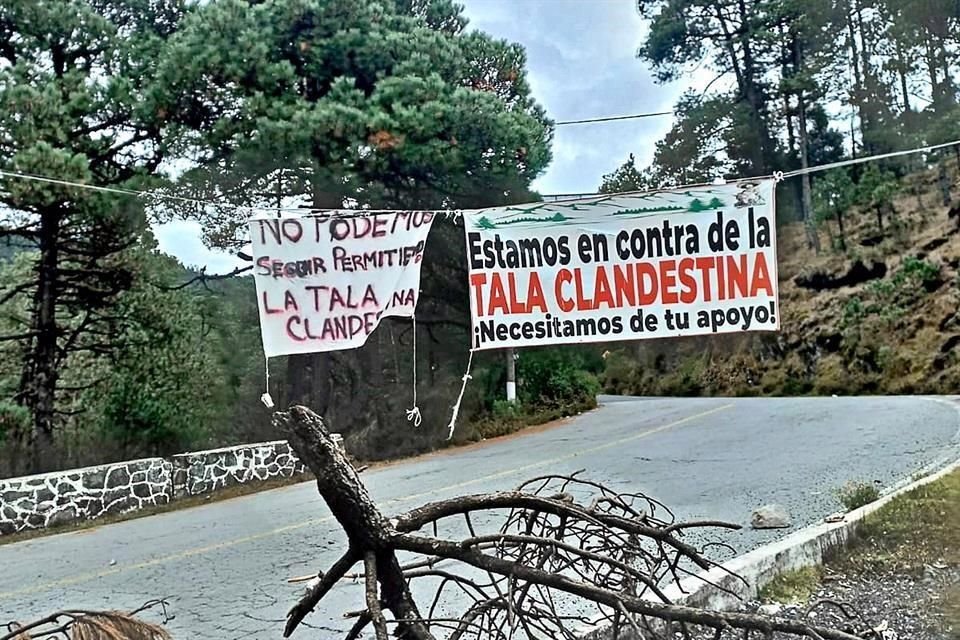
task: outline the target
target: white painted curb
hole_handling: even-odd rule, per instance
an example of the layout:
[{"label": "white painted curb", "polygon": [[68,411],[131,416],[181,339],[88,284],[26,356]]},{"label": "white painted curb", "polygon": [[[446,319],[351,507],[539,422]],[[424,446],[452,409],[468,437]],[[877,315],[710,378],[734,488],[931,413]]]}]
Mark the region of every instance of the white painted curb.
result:
[{"label": "white painted curb", "polygon": [[[744,602],[757,599],[760,590],[782,573],[822,564],[845,548],[865,518],[882,508],[896,497],[938,480],[960,468],[960,461],[957,457],[960,434],[959,427],[947,459],[955,461],[944,465],[945,459],[941,458],[920,470],[925,473],[935,468],[940,468],[919,479],[901,483],[874,502],[844,514],[844,521],[811,525],[774,542],[732,559],[718,567],[667,586],[662,592],[674,604],[700,607],[718,611],[737,609]],[[608,636],[606,628],[593,621],[580,637],[584,640],[606,640]],[[960,417],[960,396],[925,397],[925,399],[955,408]]]},{"label": "white painted curb", "polygon": [[[800,530],[778,541],[765,545],[725,563],[720,567],[685,579],[678,584],[669,585],[664,591],[665,595],[675,603],[720,610],[735,609],[741,602],[757,598],[759,591],[781,573],[821,564],[843,549],[853,537],[864,519],[898,496],[935,481],[960,468],[960,459],[936,472],[905,485],[885,495],[876,501],[847,513],[842,522],[815,524]],[[731,576],[728,572],[736,573],[747,582]],[[725,593],[724,588],[733,593]]]}]

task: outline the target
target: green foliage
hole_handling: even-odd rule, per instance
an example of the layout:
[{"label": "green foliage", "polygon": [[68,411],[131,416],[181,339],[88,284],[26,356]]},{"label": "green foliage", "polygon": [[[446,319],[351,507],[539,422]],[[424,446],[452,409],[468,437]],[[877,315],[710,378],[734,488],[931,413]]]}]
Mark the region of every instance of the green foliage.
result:
[{"label": "green foliage", "polygon": [[[466,30],[460,7],[448,2],[376,2],[372,0],[277,0],[261,3],[221,0],[201,5],[175,36],[160,73],[170,81],[164,97],[177,103],[168,116],[194,131],[207,151],[181,181],[206,193],[240,204],[259,201],[266,192],[301,198],[317,206],[340,207],[345,201],[373,207],[428,208],[498,204],[504,193],[528,195],[527,187],[549,162],[552,131],[542,109],[531,99],[522,47]],[[208,241],[229,247],[245,233],[246,215],[226,209],[201,215]]]},{"label": "green foliage", "polygon": [[600,193],[618,193],[651,190],[656,186],[652,181],[649,171],[638,171],[634,155],[630,154],[627,160],[614,171],[602,177],[602,183],[599,189]]},{"label": "green foliage", "polygon": [[848,172],[844,169],[834,169],[815,179],[812,184],[812,193],[815,219],[819,222],[830,220],[837,220],[839,236],[838,234],[839,249],[846,250],[846,238],[843,224],[845,216],[853,205],[856,198],[856,188]]},{"label": "green foliage", "polygon": [[29,410],[19,405],[5,401],[0,401],[0,445],[2,445],[7,441],[11,440],[23,433],[29,428],[31,416]]},{"label": "green foliage", "polygon": [[874,483],[860,482],[850,482],[845,485],[836,491],[836,496],[840,502],[847,511],[851,511],[876,501],[880,496],[879,490]]},{"label": "green foliage", "polygon": [[[155,181],[155,172],[168,151],[169,124],[164,120],[165,105],[158,99],[158,69],[164,43],[188,10],[184,0],[119,0],[107,3],[88,0],[41,1],[9,0],[0,9],[0,169],[110,187],[136,188]],[[2,335],[18,347],[19,382],[15,397],[32,413],[31,448],[22,459],[32,472],[56,464],[52,452],[63,425],[61,405],[75,401],[75,393],[60,389],[61,368],[72,355],[108,352],[119,330],[112,309],[119,295],[131,288],[137,266],[126,258],[146,227],[144,200],[106,192],[74,189],[52,183],[3,178],[0,182],[0,238],[11,238],[31,251],[32,266],[14,286],[36,294],[15,330]]]},{"label": "green foliage", "polygon": [[587,370],[597,366],[595,360],[592,366],[587,357],[583,352],[568,348],[544,348],[523,350],[517,362],[518,395],[522,403],[534,406],[574,405],[592,402],[601,389],[594,372]]},{"label": "green foliage", "polygon": [[769,583],[761,589],[758,595],[762,601],[785,604],[800,603],[806,602],[819,586],[821,581],[821,568],[817,566],[811,566],[782,573],[778,575]]},{"label": "green foliage", "polygon": [[[118,443],[125,456],[169,454],[189,449],[201,443],[210,426],[211,414],[219,408],[213,405],[223,377],[213,358],[202,328],[205,323],[194,295],[181,290],[163,291],[150,284],[145,284],[122,295],[117,310],[127,317],[126,332],[121,338],[125,345],[112,364],[102,387],[88,401],[99,405],[100,427],[108,440]],[[159,258],[147,255],[146,282],[156,282],[159,269],[148,263]]]}]

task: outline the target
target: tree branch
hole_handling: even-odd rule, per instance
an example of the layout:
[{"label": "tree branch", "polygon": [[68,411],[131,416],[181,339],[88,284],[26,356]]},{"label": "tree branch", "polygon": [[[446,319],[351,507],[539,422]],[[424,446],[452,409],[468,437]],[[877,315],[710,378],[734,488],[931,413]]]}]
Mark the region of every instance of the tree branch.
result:
[{"label": "tree branch", "polygon": [[365,577],[365,597],[367,606],[367,610],[373,623],[377,640],[388,640],[386,622],[383,616],[379,600],[378,592],[376,562],[376,555],[372,552],[368,552],[364,555]]},{"label": "tree branch", "polygon": [[325,574],[321,575],[320,580],[312,586],[296,605],[288,612],[284,633],[284,637],[289,637],[307,614],[311,612],[320,601],[350,568],[360,559],[354,551],[348,550]]},{"label": "tree branch", "polygon": [[208,283],[214,281],[229,279],[237,276],[252,270],[254,266],[237,267],[228,273],[218,274],[207,274],[205,266],[199,274],[192,278],[176,285],[165,285],[152,283],[154,287],[161,290],[170,291],[182,290],[194,284],[199,283],[209,290]]}]

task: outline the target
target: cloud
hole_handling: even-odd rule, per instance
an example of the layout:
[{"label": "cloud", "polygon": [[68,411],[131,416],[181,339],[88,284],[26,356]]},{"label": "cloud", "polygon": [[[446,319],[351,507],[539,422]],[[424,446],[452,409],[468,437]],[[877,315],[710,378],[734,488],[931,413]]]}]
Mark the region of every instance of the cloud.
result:
[{"label": "cloud", "polygon": [[[553,119],[560,121],[670,110],[689,82],[658,85],[645,65],[635,54],[646,32],[646,24],[636,11],[633,0],[523,0],[465,0],[465,11],[471,27],[523,45],[527,49],[529,78],[534,95]],[[618,122],[560,126],[555,133],[554,161],[534,185],[541,193],[575,193],[596,191],[603,175],[612,171],[633,152],[641,163],[650,162],[656,142],[669,130],[672,119],[667,116]]]},{"label": "cloud", "polygon": [[239,266],[243,266],[247,264],[232,254],[223,251],[211,250],[202,243],[202,230],[200,224],[194,221],[178,220],[154,226],[153,231],[161,251],[177,257],[185,266],[198,268],[206,266],[209,273],[226,273]]}]

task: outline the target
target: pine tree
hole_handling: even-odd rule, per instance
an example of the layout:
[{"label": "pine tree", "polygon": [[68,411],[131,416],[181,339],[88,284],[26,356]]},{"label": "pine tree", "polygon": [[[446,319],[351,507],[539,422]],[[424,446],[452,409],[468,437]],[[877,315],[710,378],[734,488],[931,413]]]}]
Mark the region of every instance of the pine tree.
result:
[{"label": "pine tree", "polygon": [[[157,169],[166,154],[164,107],[155,98],[157,60],[166,39],[176,29],[185,12],[183,0],[63,0],[59,1],[11,0],[0,5],[0,105],[0,169],[77,182],[128,188],[139,184]],[[113,301],[135,278],[136,266],[128,261],[125,252],[135,244],[145,225],[143,202],[123,196],[88,191],[52,184],[5,178],[0,181],[0,202],[5,206],[0,221],[0,237],[34,249],[29,277],[7,290],[6,296],[28,295],[31,300],[25,326],[1,338],[19,344],[23,365],[15,401],[31,411],[31,432],[21,435],[32,452],[26,468],[35,472],[52,462],[49,458],[60,414],[58,406],[60,368],[72,352],[104,352],[114,332]]]}]

